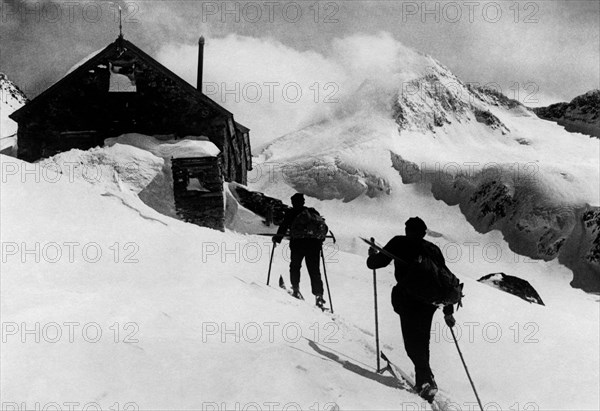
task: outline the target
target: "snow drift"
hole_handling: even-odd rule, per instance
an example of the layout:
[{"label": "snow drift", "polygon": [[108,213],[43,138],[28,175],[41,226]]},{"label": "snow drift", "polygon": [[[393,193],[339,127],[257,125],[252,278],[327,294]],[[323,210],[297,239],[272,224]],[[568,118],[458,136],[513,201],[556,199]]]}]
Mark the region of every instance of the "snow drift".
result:
[{"label": "snow drift", "polygon": [[127,191],[137,195],[144,203],[160,213],[178,219],[175,207],[171,158],[181,158],[215,156],[219,154],[219,149],[204,136],[189,136],[182,139],[166,139],[134,133],[130,133],[114,138],[106,139],[104,147],[98,147],[85,151],[74,149],[54,156],[39,163],[44,167],[62,173],[71,180],[77,179],[100,185],[108,191]]}]

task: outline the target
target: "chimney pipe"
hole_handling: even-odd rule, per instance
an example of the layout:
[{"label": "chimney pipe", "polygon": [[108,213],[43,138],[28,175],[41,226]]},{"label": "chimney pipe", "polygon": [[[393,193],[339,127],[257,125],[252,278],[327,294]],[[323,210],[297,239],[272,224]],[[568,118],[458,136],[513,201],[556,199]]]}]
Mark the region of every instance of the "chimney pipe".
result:
[{"label": "chimney pipe", "polygon": [[203,35],[199,38],[198,45],[198,57],[197,80],[197,89],[202,92],[203,67],[204,44],[205,42]]}]

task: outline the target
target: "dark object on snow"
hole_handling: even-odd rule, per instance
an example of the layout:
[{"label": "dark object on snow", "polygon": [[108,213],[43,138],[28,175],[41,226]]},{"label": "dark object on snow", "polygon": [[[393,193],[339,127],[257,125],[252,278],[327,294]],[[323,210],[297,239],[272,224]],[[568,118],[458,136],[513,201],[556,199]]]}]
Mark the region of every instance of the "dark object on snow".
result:
[{"label": "dark object on snow", "polygon": [[297,203],[302,205],[305,203],[305,199],[303,194],[301,193],[297,193],[291,196],[291,198],[292,204]]},{"label": "dark object on snow", "polygon": [[281,200],[267,196],[260,192],[251,191],[244,187],[238,184],[230,184],[230,189],[236,196],[238,200],[244,207],[268,220],[268,216],[272,215],[272,223],[279,225],[284,221],[285,213],[291,208],[284,204]]},{"label": "dark object on snow", "polygon": [[541,305],[545,305],[537,292],[528,281],[521,279],[520,278],[502,273],[493,273],[482,277],[478,281],[492,286],[506,292],[510,293],[523,299],[531,303],[536,303]]}]

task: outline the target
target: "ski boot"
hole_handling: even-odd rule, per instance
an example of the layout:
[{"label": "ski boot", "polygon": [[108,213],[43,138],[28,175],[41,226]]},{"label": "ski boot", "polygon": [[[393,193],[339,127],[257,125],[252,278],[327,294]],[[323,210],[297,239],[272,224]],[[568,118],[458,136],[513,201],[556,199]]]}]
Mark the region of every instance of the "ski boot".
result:
[{"label": "ski boot", "polygon": [[296,298],[300,300],[304,300],[304,298],[300,292],[299,287],[293,287],[291,293],[292,297]]},{"label": "ski boot", "polygon": [[418,393],[420,397],[424,399],[430,403],[432,403],[438,391],[437,385],[433,382],[426,382],[418,389]]},{"label": "ski boot", "polygon": [[324,310],[325,306],[324,308],[325,301],[326,302],[321,294],[317,295],[316,296],[316,300],[315,302],[316,306],[322,310]]}]

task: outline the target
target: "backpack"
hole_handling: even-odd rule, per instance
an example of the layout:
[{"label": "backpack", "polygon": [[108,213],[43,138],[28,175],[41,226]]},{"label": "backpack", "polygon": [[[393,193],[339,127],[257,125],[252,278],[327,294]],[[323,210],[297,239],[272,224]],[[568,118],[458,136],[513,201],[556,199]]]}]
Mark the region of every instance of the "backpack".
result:
[{"label": "backpack", "polygon": [[290,238],[295,239],[308,238],[321,240],[325,239],[329,229],[325,222],[325,219],[313,208],[304,208],[294,220],[290,228]]},{"label": "backpack", "polygon": [[463,284],[459,280],[448,268],[445,264],[440,250],[436,245],[424,240],[418,257],[410,263],[400,285],[409,295],[422,302],[433,304],[441,304],[445,305],[458,303],[461,306]]}]

